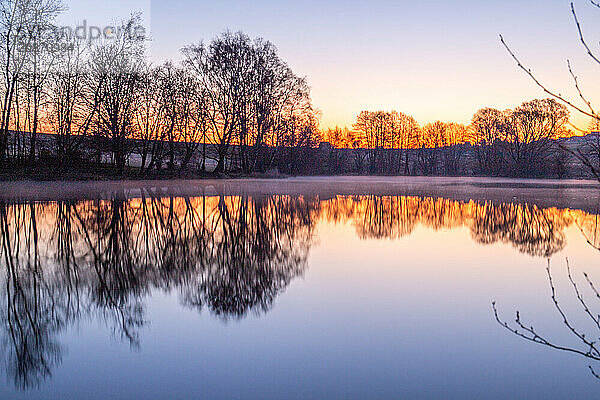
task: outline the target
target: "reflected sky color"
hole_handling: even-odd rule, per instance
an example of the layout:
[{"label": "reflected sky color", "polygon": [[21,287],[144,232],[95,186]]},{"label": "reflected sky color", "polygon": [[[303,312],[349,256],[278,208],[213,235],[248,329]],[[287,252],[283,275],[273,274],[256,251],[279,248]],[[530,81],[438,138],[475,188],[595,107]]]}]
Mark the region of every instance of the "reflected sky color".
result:
[{"label": "reflected sky color", "polygon": [[[587,56],[579,43],[568,0],[448,1],[399,1],[377,0],[369,2],[352,0],[298,1],[259,0],[250,2],[238,0],[209,1],[176,0],[167,2],[140,0],[125,3],[114,0],[99,3],[88,0],[78,0],[68,18],[91,20],[126,15],[133,10],[142,10],[151,27],[153,41],[151,56],[156,62],[180,58],[179,49],[190,43],[209,39],[226,30],[242,30],[252,36],[260,36],[274,42],[297,74],[307,76],[312,87],[315,106],[322,110],[322,127],[351,126],[360,110],[395,109],[412,115],[422,124],[438,120],[468,123],[476,110],[483,107],[512,108],[526,100],[546,96],[516,66],[499,42],[498,36],[501,32],[526,64],[533,69],[548,86],[565,95],[578,98],[566,66],[566,59],[570,58],[589,98],[600,91],[600,83],[593,79],[597,67]],[[600,12],[584,0],[575,0],[589,43],[598,43],[600,38],[595,30]],[[573,114],[572,122],[586,129],[590,119]]]},{"label": "reflected sky color", "polygon": [[[516,310],[559,343],[576,344],[553,310],[545,268],[549,257],[565,309],[577,309],[577,300],[569,292],[565,259],[569,257],[574,275],[580,281],[584,271],[598,282],[599,215],[575,209],[542,208],[532,204],[454,201],[442,198],[389,196],[214,196],[183,198],[156,198],[48,203],[0,203],[2,304],[0,315],[4,374],[0,389],[0,399],[72,398],[268,398],[452,398],[593,398],[599,384],[587,371],[588,359],[535,346],[506,333],[494,320],[490,302],[497,301],[502,316],[510,319]],[[38,323],[15,352],[10,326],[30,326],[27,308]],[[35,367],[41,353],[46,355],[48,374],[16,367]],[[583,317],[575,313],[573,322],[586,323]]]}]

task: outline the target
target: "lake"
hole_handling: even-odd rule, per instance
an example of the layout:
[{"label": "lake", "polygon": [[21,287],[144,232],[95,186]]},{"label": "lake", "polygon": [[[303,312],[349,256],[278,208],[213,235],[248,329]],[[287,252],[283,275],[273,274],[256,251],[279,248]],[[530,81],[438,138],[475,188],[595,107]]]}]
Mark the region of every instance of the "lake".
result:
[{"label": "lake", "polygon": [[600,186],[591,182],[440,178],[298,178],[279,180],[174,181],[166,182],[0,183],[0,398],[5,399],[398,399],[596,398],[600,383],[600,355],[595,342],[600,336]]}]

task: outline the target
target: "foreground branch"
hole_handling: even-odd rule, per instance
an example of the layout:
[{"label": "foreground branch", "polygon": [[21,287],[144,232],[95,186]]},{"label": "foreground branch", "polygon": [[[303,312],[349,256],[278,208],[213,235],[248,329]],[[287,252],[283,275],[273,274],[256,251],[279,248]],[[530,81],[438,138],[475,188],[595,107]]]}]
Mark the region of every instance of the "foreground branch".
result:
[{"label": "foreground branch", "polygon": [[[570,347],[556,344],[542,335],[532,326],[527,326],[521,319],[520,312],[516,311],[516,317],[513,326],[500,318],[497,307],[495,302],[492,303],[492,307],[496,321],[505,329],[517,336],[528,341],[561,351],[577,354],[595,361],[600,361],[600,352],[597,346],[598,341],[588,339],[590,337],[575,327],[570,321],[566,313],[560,303],[556,295],[556,289],[549,265],[547,266],[547,272],[551,293],[551,297],[554,307],[560,316],[563,323],[567,328],[582,344],[583,348]],[[600,330],[600,315],[594,314],[590,308],[572,275],[568,259],[567,262],[567,272],[568,278],[575,295],[585,314],[589,317],[596,327]],[[584,273],[585,280],[590,287],[596,298],[600,300],[600,295],[593,284],[588,275]],[[596,372],[592,366],[587,366],[593,375],[600,380],[600,375]]]}]

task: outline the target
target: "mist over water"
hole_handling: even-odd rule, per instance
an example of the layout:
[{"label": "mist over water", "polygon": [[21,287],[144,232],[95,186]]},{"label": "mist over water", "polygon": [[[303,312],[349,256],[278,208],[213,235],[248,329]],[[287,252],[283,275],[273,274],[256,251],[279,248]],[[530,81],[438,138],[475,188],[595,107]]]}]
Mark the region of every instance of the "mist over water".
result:
[{"label": "mist over water", "polygon": [[[552,286],[573,328],[595,331],[572,289],[570,278],[579,284],[582,297],[591,304],[595,297],[585,281],[600,282],[598,263],[600,243],[600,214],[560,189],[521,188],[510,197],[536,197],[537,201],[509,201],[478,194],[469,200],[442,194],[428,196],[388,189],[359,194],[331,187],[322,190],[270,193],[268,182],[239,184],[248,190],[205,191],[178,196],[159,190],[143,190],[123,196],[109,190],[51,201],[34,197],[0,201],[0,338],[1,371],[0,398],[360,398],[540,398],[591,397],[599,383],[587,367],[598,362],[585,356],[530,343],[504,329],[496,320],[491,304],[495,301],[500,320],[513,322],[515,311],[553,342],[576,349],[579,341],[556,311],[551,295]],[[548,281],[548,264],[554,280]]]}]

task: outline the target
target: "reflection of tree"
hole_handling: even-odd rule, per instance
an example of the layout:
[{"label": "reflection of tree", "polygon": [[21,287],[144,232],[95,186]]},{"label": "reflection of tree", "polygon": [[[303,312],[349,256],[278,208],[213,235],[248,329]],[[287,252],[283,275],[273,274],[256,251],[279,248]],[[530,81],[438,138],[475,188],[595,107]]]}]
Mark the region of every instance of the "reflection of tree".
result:
[{"label": "reflection of tree", "polygon": [[3,304],[0,319],[3,325],[5,357],[9,372],[20,387],[34,386],[52,373],[53,366],[61,361],[61,348],[55,337],[68,326],[84,317],[99,317],[133,346],[139,345],[139,331],[145,324],[144,298],[156,289],[181,291],[184,304],[200,309],[205,306],[213,313],[223,318],[244,316],[248,311],[266,311],[290,282],[304,271],[313,235],[314,219],[318,203],[301,198],[275,197],[257,199],[243,198],[144,198],[133,200],[69,202],[46,204],[0,204],[1,297]]},{"label": "reflection of tree", "polygon": [[566,213],[553,209],[541,209],[534,205],[508,204],[494,205],[490,203],[475,207],[471,228],[474,239],[483,244],[489,244],[497,242],[512,243],[520,252],[540,257],[548,257],[563,249],[566,243],[564,229],[572,222]]},{"label": "reflection of tree", "polygon": [[138,344],[138,338],[137,329],[143,325],[143,310],[140,299],[147,292],[149,267],[139,263],[132,246],[132,226],[135,222],[131,220],[128,208],[124,201],[118,200],[107,202],[88,203],[77,212],[76,216],[80,223],[87,252],[87,260],[86,267],[90,275],[86,287],[90,291],[89,298],[93,307],[102,314],[106,321],[112,321],[115,330],[130,341],[133,346]]},{"label": "reflection of tree", "polygon": [[410,235],[419,224],[433,230],[467,228],[480,243],[509,242],[520,251],[537,256],[549,256],[565,246],[564,230],[574,220],[584,232],[596,233],[594,216],[568,210],[543,209],[530,205],[460,202],[438,198],[379,196],[339,196],[325,201],[291,196],[162,198],[143,193],[140,199],[49,203],[15,204],[0,203],[0,310],[5,358],[9,372],[19,386],[32,386],[49,376],[54,365],[60,362],[62,352],[57,337],[66,327],[83,318],[97,318],[105,322],[117,336],[135,346],[139,346],[141,329],[145,326],[145,300],[155,290],[179,293],[183,304],[199,311],[205,308],[222,319],[241,318],[251,313],[267,312],[291,281],[305,272],[317,217],[352,225],[361,239],[401,238]]},{"label": "reflection of tree", "polygon": [[593,247],[598,250],[600,250],[600,215],[594,215],[581,212],[577,212],[575,215],[575,222],[577,226],[580,230],[588,243]]},{"label": "reflection of tree", "polygon": [[211,222],[213,231],[210,255],[202,272],[193,276],[184,291],[184,299],[187,304],[197,307],[207,305],[215,314],[225,317],[231,316],[238,317],[244,316],[249,310],[262,311],[268,310],[279,293],[284,290],[293,278],[303,273],[312,236],[312,210],[316,210],[316,205],[303,199],[291,199],[287,197],[275,197],[251,201],[245,197],[229,200],[221,197],[218,202],[218,213]]},{"label": "reflection of tree", "polygon": [[499,242],[510,243],[521,252],[534,256],[547,257],[561,250],[566,245],[564,230],[572,221],[568,210],[542,209],[534,205],[522,204],[503,204],[497,205],[490,202],[482,203],[469,202],[465,203],[444,199],[410,197],[370,196],[337,197],[322,204],[323,216],[332,222],[351,220],[356,228],[357,234],[361,239],[378,238],[388,238],[392,239],[408,236],[419,224],[434,230],[457,228],[463,226],[471,230],[473,238],[479,243],[488,244]]},{"label": "reflection of tree", "polygon": [[[517,310],[514,323],[510,324],[500,318],[496,302],[492,303],[493,312],[496,320],[501,326],[522,339],[557,350],[580,355],[597,362],[600,361],[600,348],[598,345],[598,331],[591,334],[576,326],[566,309],[558,300],[556,286],[548,264],[547,273],[551,291],[551,297],[553,305],[563,323],[571,334],[577,341],[577,345],[559,345],[537,330],[531,325],[529,325],[521,319],[521,314]],[[567,274],[571,287],[583,314],[592,324],[593,329],[600,331],[600,314],[593,311],[589,302],[585,299],[583,290],[573,277],[571,270],[567,260]],[[600,293],[594,284],[586,273],[584,273],[585,284],[593,297],[600,300]],[[596,378],[600,379],[600,376],[592,366],[589,366],[590,371]]]},{"label": "reflection of tree", "polygon": [[358,236],[363,239],[397,238],[409,235],[413,231],[417,217],[414,212],[415,208],[413,204],[410,204],[414,199],[403,198],[399,197],[388,197],[370,196],[360,199],[362,203],[360,216],[355,219],[355,224]]},{"label": "reflection of tree", "polygon": [[54,338],[54,334],[58,331],[69,321],[70,313],[63,313],[68,296],[61,296],[58,292],[62,289],[46,275],[39,256],[39,235],[36,217],[37,205],[18,206],[10,210],[5,204],[0,204],[0,228],[3,262],[4,266],[2,274],[4,292],[1,319],[5,333],[4,350],[7,354],[7,369],[14,378],[15,384],[20,387],[33,386],[51,374],[52,367],[61,360],[61,348]]}]

